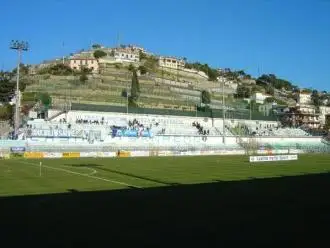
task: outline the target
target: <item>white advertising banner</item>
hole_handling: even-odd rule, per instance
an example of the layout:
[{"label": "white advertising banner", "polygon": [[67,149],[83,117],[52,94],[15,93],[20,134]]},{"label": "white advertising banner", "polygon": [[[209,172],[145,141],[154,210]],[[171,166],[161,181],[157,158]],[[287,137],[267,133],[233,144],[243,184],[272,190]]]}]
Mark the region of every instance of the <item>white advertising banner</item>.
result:
[{"label": "white advertising banner", "polygon": [[158,156],[173,156],[174,155],[172,151],[158,151]]},{"label": "white advertising banner", "polygon": [[252,162],[261,162],[278,161],[285,161],[294,160],[298,160],[298,155],[296,154],[294,155],[283,155],[265,156],[250,156],[249,161]]},{"label": "white advertising banner", "polygon": [[150,156],[150,152],[148,151],[131,151],[130,154],[131,157],[148,157]]},{"label": "white advertising banner", "polygon": [[[103,152],[101,153],[102,157],[116,157],[117,155],[117,153],[115,152]],[[99,153],[98,154],[99,156]]]},{"label": "white advertising banner", "polygon": [[289,153],[292,154],[300,154],[305,153],[303,150],[297,149],[289,149]]},{"label": "white advertising banner", "polygon": [[62,153],[60,152],[46,152],[42,153],[45,155],[42,157],[47,158],[62,158]]},{"label": "white advertising banner", "polygon": [[80,157],[86,157],[84,158],[89,157],[97,157],[98,153],[96,152],[80,152]]}]

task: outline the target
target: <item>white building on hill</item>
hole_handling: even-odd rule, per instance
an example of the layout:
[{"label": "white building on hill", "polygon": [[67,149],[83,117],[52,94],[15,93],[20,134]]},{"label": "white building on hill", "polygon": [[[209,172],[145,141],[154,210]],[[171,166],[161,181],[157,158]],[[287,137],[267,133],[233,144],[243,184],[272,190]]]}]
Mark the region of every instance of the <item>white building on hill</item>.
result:
[{"label": "white building on hill", "polygon": [[310,105],[312,103],[311,100],[311,94],[309,93],[299,92],[297,95],[297,103],[300,105]]},{"label": "white building on hill", "polygon": [[260,92],[257,92],[255,93],[251,96],[251,100],[255,100],[256,103],[263,104],[265,99],[273,96],[265,94],[264,94]]},{"label": "white building on hill", "polygon": [[132,49],[128,47],[129,48],[116,48],[114,56],[116,61],[121,62],[139,62],[140,60],[139,51]]},{"label": "white building on hill", "polygon": [[160,56],[159,59],[158,63],[160,67],[163,67],[173,69],[183,69],[185,66],[185,61],[183,59],[179,59],[172,57],[166,57]]}]

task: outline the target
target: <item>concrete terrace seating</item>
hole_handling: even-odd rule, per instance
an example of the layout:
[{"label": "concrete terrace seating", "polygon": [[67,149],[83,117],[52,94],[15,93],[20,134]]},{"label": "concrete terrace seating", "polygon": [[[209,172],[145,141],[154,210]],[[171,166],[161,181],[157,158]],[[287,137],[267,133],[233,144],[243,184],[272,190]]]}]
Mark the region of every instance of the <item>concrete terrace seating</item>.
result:
[{"label": "concrete terrace seating", "polygon": [[88,124],[84,125],[80,124],[73,124],[52,122],[46,121],[37,120],[35,121],[28,121],[27,125],[24,130],[26,138],[40,137],[55,138],[76,138],[98,140],[103,140],[110,130],[105,127],[101,126],[97,126]]},{"label": "concrete terrace seating", "polygon": [[311,136],[308,133],[301,129],[297,128],[280,128],[272,130],[272,134],[275,136],[288,136],[292,137],[303,136]]},{"label": "concrete terrace seating", "polygon": [[[81,125],[108,126],[127,127],[129,122],[135,119],[146,127],[150,128],[154,135],[200,135],[198,129],[191,124],[194,122],[198,122],[209,135],[222,136],[223,134],[223,123],[221,119],[216,120],[211,118],[197,117],[175,116],[152,115],[138,114],[132,114],[104,112],[78,111],[70,111],[58,116],[53,119],[52,123],[62,124],[63,122],[73,125]],[[230,136],[234,136],[226,126],[225,131],[225,135]]]}]

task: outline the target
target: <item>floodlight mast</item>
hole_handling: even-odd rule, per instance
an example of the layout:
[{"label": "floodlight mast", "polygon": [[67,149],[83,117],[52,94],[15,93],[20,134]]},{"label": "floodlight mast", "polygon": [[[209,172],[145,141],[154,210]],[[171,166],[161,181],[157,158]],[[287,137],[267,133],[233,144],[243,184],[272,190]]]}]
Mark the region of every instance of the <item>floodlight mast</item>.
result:
[{"label": "floodlight mast", "polygon": [[29,47],[29,45],[28,43],[24,41],[12,40],[10,45],[10,49],[17,50],[18,54],[17,75],[16,84],[15,101],[16,99],[15,109],[14,128],[14,134],[15,140],[17,137],[20,124],[20,107],[21,103],[20,98],[19,84],[20,76],[20,72],[21,56],[23,51],[28,51]]}]

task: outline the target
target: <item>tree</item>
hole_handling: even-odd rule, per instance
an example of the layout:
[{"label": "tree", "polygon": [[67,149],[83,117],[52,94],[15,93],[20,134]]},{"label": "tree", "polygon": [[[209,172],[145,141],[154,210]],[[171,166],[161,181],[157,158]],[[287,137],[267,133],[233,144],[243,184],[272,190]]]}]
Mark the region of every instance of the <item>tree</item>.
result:
[{"label": "tree", "polygon": [[273,95],[274,95],[274,88],[272,86],[268,85],[269,86],[266,86],[265,90],[266,94]]},{"label": "tree", "polygon": [[89,68],[85,66],[82,66],[81,69],[81,74],[86,74],[86,75],[91,73],[93,70],[92,68]]},{"label": "tree", "polygon": [[241,98],[250,98],[251,94],[251,89],[249,87],[242,85],[238,85],[237,90],[236,97]]},{"label": "tree", "polygon": [[140,87],[138,78],[136,70],[133,70],[132,80],[131,89],[131,97],[132,101],[136,102],[136,100],[137,102],[140,94]]},{"label": "tree", "polygon": [[23,105],[22,105],[21,109],[21,113],[22,113],[26,116],[28,116],[29,112],[31,108],[29,105],[25,104]]},{"label": "tree", "polygon": [[112,49],[109,55],[112,57],[116,56],[115,55],[115,51],[113,50]]},{"label": "tree", "polygon": [[38,95],[38,99],[47,109],[50,105],[51,107],[52,100],[51,95],[50,97],[49,93],[45,92],[46,93],[41,93]]},{"label": "tree", "polygon": [[147,68],[143,65],[142,65],[138,67],[139,72],[140,70],[141,75],[145,75],[147,72]]},{"label": "tree", "polygon": [[147,55],[142,51],[140,49],[139,54],[139,56],[140,60],[147,59]]},{"label": "tree", "polygon": [[269,85],[276,89],[282,90],[283,89],[292,91],[293,90],[295,86],[290,82],[286,80],[278,78],[273,74],[263,74],[263,75],[259,77],[256,81],[257,85],[260,85],[265,86]]},{"label": "tree", "polygon": [[87,77],[86,73],[83,72],[80,76],[79,79],[80,82],[85,83],[88,79],[88,75]]},{"label": "tree", "polygon": [[273,97],[267,97],[264,101],[264,103],[271,103],[276,102],[276,99]]},{"label": "tree", "polygon": [[[24,65],[22,62],[20,65],[20,73],[21,77],[23,75],[28,75],[30,66],[28,65]],[[17,67],[15,67],[12,71],[13,74],[16,74],[17,71]]]},{"label": "tree", "polygon": [[132,72],[136,70],[133,64],[129,64],[128,69],[128,70]]},{"label": "tree", "polygon": [[0,120],[12,120],[13,118],[13,106],[9,104],[7,104],[3,106],[0,106]]},{"label": "tree", "polygon": [[100,49],[101,47],[101,45],[99,44],[93,44],[92,47],[94,49]]},{"label": "tree", "polygon": [[11,81],[13,77],[13,74],[9,72],[6,72],[0,71],[0,102],[8,103],[13,95],[15,94],[16,84],[12,81]]},{"label": "tree", "polygon": [[204,104],[210,104],[211,102],[211,96],[209,91],[203,90],[201,93],[201,102]]},{"label": "tree", "polygon": [[185,64],[185,68],[190,69],[194,69],[199,71],[203,71],[207,76],[208,74],[209,81],[217,81],[218,76],[220,75],[218,71],[214,69],[213,69],[207,64],[201,64],[200,62],[197,62],[193,63],[187,63]]},{"label": "tree", "polygon": [[61,64],[55,64],[40,70],[39,73],[39,74],[43,74],[60,75],[65,76],[72,75],[73,73],[73,71],[68,65],[60,63]]},{"label": "tree", "polygon": [[98,59],[106,56],[107,54],[107,53],[101,50],[95,50],[93,54],[96,59]]},{"label": "tree", "polygon": [[246,74],[244,70],[239,70],[235,72],[237,73],[236,74],[241,77],[244,77]]}]

